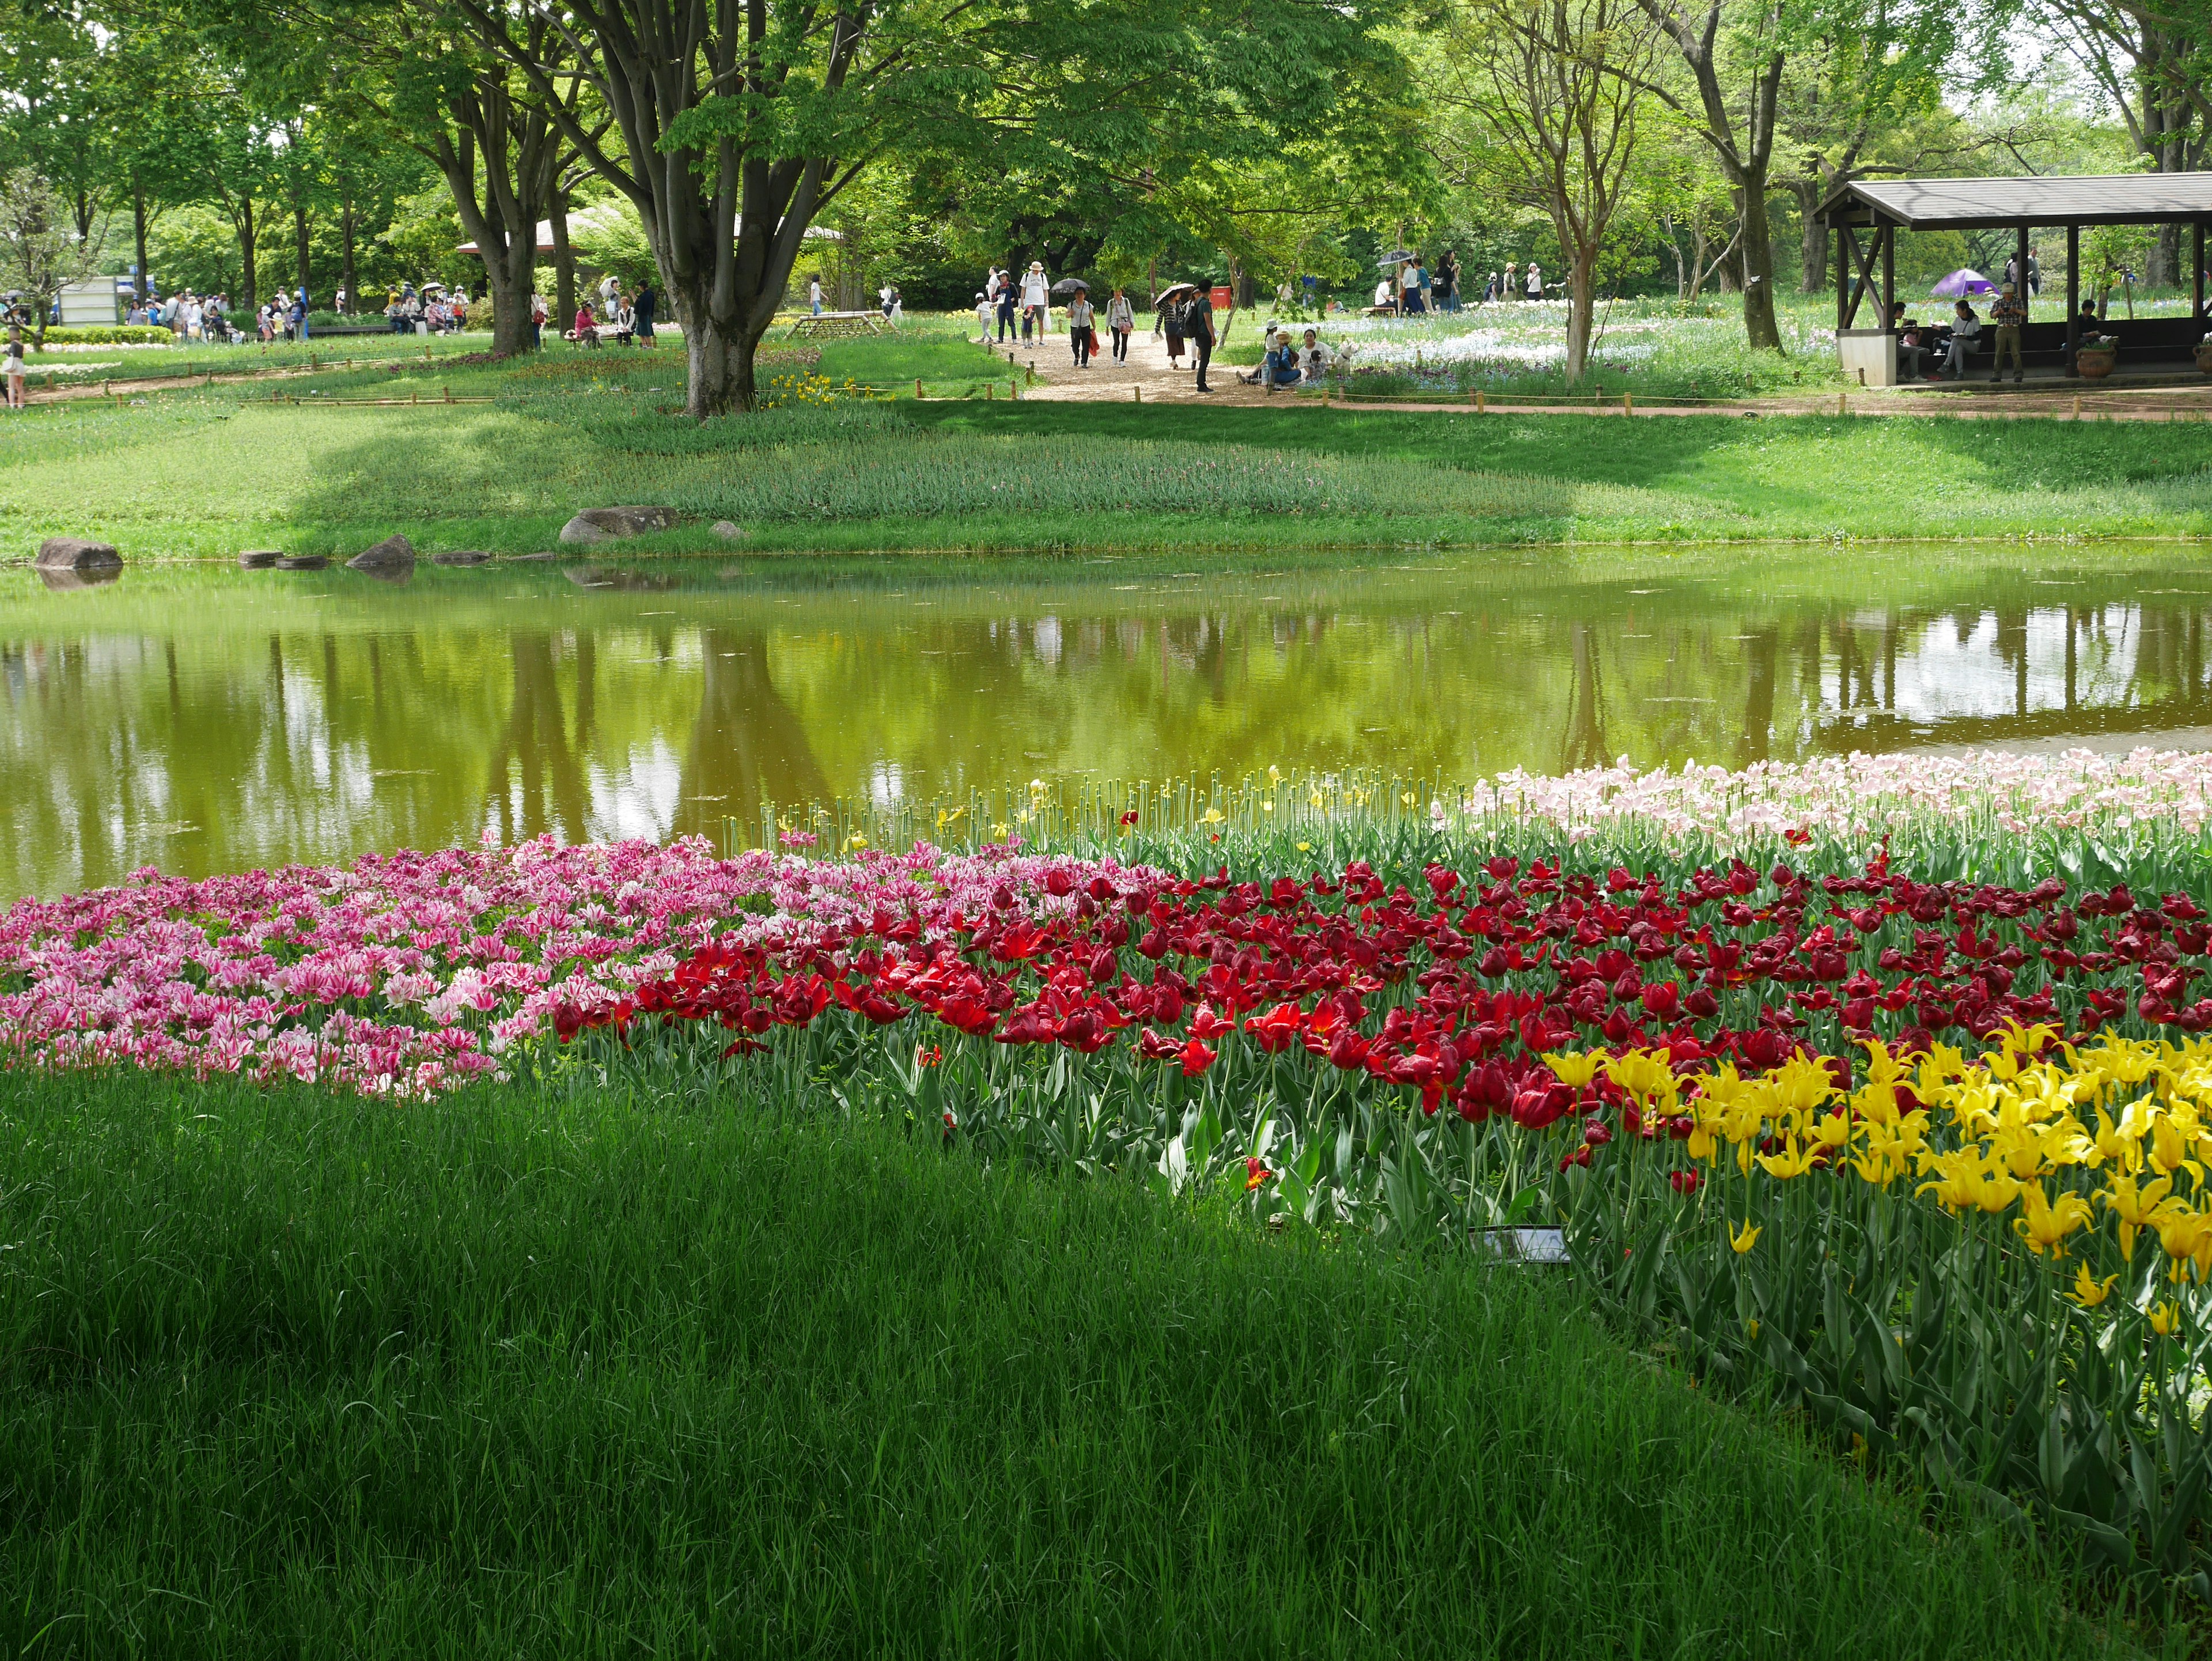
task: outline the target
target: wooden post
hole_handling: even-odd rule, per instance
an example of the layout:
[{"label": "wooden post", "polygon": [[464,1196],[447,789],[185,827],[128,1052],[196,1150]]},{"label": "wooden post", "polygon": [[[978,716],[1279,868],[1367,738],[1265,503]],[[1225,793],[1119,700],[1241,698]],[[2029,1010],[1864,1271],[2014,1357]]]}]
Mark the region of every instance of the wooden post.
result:
[{"label": "wooden post", "polygon": [[917,377],[915,383],[915,395],[917,401],[921,401],[924,399],[923,383],[921,378]]},{"label": "wooden post", "polygon": [[1476,395],[1476,406],[1478,413],[1486,412],[1486,390],[1478,389]]},{"label": "wooden post", "polygon": [[2029,304],[2027,277],[2029,237],[2030,227],[2025,222],[2018,228],[2014,260],[2014,297],[2026,310]]},{"label": "wooden post", "polygon": [[449,385],[441,385],[441,392],[443,395],[443,401],[449,405],[453,402]]},{"label": "wooden post", "polygon": [[987,401],[994,401],[995,391],[995,383],[986,383],[986,392]]},{"label": "wooden post", "polygon": [[1844,417],[1848,415],[1847,402],[1847,394],[1839,392],[1838,396],[1837,413],[1838,417]]},{"label": "wooden post", "polygon": [[1141,384],[1134,384],[1132,388],[1134,402],[1140,405],[1142,401]]},{"label": "wooden post", "polygon": [[2077,394],[2073,399],[2072,416],[2074,419],[2078,422],[2082,418],[2082,408],[2081,396]]},{"label": "wooden post", "polygon": [[1018,400],[1019,385],[1018,380],[1010,380],[1010,400]]},{"label": "wooden post", "polygon": [[2203,316],[2205,303],[2205,227],[2201,219],[2193,224],[2194,278],[2194,316],[2201,321]]},{"label": "wooden post", "polygon": [[[2080,228],[2077,223],[2067,226],[2067,254],[2068,268],[2066,314],[2066,376],[2079,377],[2076,357],[2079,344],[2079,306]],[[2076,399],[2076,417],[2079,414],[2079,402]]]},{"label": "wooden post", "polygon": [[410,404],[419,404],[419,389],[410,391]]},{"label": "wooden post", "polygon": [[1878,233],[1881,251],[1883,291],[1881,300],[1881,326],[1886,331],[1891,327],[1895,308],[1894,241],[1895,225],[1889,224],[1882,227]]},{"label": "wooden post", "polygon": [[1622,411],[1625,416],[1633,415],[1632,394],[1625,390],[1622,396]]}]

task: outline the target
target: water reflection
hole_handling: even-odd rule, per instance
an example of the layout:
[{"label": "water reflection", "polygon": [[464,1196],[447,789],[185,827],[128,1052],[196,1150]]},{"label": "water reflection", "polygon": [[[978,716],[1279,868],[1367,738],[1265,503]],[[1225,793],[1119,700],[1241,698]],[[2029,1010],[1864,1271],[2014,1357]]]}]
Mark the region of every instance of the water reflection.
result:
[{"label": "water reflection", "polygon": [[1758,551],[1709,557],[1617,555],[1456,561],[1404,569],[1225,575],[1106,563],[1069,575],[887,566],[830,568],[809,582],[779,567],[585,564],[425,569],[403,590],[337,569],[314,575],[149,566],[92,592],[50,592],[26,571],[0,584],[0,888],[47,892],[114,879],[142,862],[197,873],[459,839],[711,833],[762,803],[864,793],[883,801],[1054,774],[1126,777],[1267,767],[1383,767],[1462,778],[1516,765],[1552,771],[1613,760],[1746,762],[1842,750],[2197,739],[2212,718],[2204,637],[2212,585],[2166,553],[2110,553],[2066,569],[1927,551],[1869,557]]}]

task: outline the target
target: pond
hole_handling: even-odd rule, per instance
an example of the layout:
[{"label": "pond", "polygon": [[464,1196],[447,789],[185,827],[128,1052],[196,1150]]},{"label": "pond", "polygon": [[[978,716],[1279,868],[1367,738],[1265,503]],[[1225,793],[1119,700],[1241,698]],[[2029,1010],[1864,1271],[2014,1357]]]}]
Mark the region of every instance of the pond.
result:
[{"label": "pond", "polygon": [[419,571],[402,587],[337,569],[307,574],[146,563],[100,587],[52,592],[29,570],[0,571],[0,888],[9,897],[106,883],[145,863],[191,875],[458,840],[716,834],[771,801],[929,799],[1038,777],[1101,780],[1315,767],[1461,781],[1514,767],[1554,772],[1604,761],[1746,763],[1860,749],[2200,745],[2212,723],[2206,644],[2212,573],[2176,549],[1790,549],[1670,553],[1643,549],[1454,557],[1409,551],[1394,563],[1224,569],[1139,559],[1012,564],[975,562],[525,563]]}]

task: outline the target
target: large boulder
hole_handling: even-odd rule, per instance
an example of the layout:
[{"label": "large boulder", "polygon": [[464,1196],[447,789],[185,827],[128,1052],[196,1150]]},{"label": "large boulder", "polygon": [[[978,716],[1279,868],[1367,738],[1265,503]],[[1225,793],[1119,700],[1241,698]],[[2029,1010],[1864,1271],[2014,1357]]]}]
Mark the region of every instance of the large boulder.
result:
[{"label": "large boulder", "polygon": [[33,563],[41,570],[68,570],[80,572],[120,569],[124,563],[113,545],[70,537],[53,537],[45,539]]},{"label": "large boulder", "polygon": [[391,573],[403,570],[411,572],[416,563],[416,552],[410,540],[403,535],[395,534],[357,555],[347,563],[349,569],[362,572]]},{"label": "large boulder", "polygon": [[678,519],[676,510],[666,507],[618,506],[586,510],[574,516],[560,532],[560,540],[566,545],[587,545],[674,528]]}]

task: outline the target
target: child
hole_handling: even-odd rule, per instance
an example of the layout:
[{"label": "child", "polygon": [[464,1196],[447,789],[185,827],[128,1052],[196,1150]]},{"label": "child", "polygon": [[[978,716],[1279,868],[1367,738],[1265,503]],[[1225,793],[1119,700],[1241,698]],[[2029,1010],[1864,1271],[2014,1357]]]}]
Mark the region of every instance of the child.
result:
[{"label": "child", "polygon": [[7,405],[9,409],[20,411],[27,407],[23,334],[20,327],[11,326],[9,329],[4,362],[0,363],[0,377],[4,377]]},{"label": "child", "polygon": [[990,296],[987,294],[979,292],[975,297],[975,309],[979,322],[980,343],[988,345],[991,344],[991,335],[994,310]]}]

